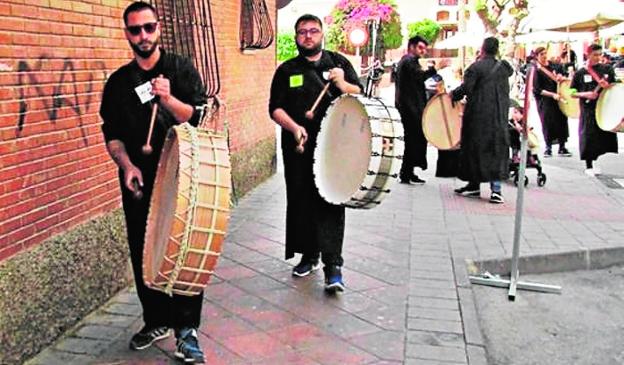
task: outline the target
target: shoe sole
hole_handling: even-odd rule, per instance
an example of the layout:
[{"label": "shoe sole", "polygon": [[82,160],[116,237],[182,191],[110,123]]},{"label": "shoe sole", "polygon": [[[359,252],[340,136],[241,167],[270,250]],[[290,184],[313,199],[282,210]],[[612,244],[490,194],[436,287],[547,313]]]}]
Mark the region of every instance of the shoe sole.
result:
[{"label": "shoe sole", "polygon": [[299,277],[303,277],[307,276],[313,272],[319,270],[321,266],[320,263],[319,264],[313,265],[313,267],[309,271],[302,273],[298,273],[294,271],[292,273],[293,276]]},{"label": "shoe sole", "polygon": [[332,283],[334,284],[326,285],[325,287],[325,291],[331,293],[342,292],[346,289],[345,288],[344,284],[340,283]]},{"label": "shoe sole", "polygon": [[183,360],[186,363],[205,363],[205,359],[204,359],[201,361],[196,361],[195,359],[191,358],[187,358],[184,354],[177,351],[176,352],[175,350],[174,355],[177,359]]},{"label": "shoe sole", "polygon": [[504,201],[500,201],[490,200],[489,202],[493,204],[504,204]]},{"label": "shoe sole", "polygon": [[130,345],[130,349],[138,351],[146,349],[152,346],[155,342],[168,338],[171,334],[171,330],[166,330],[168,331],[164,334],[160,336],[154,338],[152,341],[145,345],[144,346],[136,347],[132,345]]},{"label": "shoe sole", "polygon": [[471,198],[480,198],[480,192],[478,193],[459,193],[460,196]]}]

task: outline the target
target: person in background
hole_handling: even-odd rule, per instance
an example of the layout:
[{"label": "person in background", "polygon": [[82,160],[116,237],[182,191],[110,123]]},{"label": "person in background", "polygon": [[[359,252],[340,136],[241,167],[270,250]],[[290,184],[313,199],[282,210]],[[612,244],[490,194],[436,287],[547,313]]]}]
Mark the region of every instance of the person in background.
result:
[{"label": "person in background", "polygon": [[[616,81],[615,76],[615,72],[611,66],[600,62],[602,54],[602,47],[597,44],[591,44],[587,50],[587,63],[585,67],[581,68],[576,72],[572,81],[571,86],[577,92],[572,96],[580,99],[581,111],[579,123],[579,141],[580,159],[585,161],[586,168],[585,173],[592,176],[602,173],[598,167],[594,166],[594,162],[602,155],[608,153],[618,153],[618,142],[616,133],[600,129],[596,120],[596,103],[601,91],[609,87],[610,84]],[[596,80],[588,70],[589,69],[593,70],[600,79]],[[601,90],[597,91],[597,85],[601,85]]]},{"label": "person in background", "polygon": [[507,61],[495,59],[499,48],[499,41],[493,37],[488,37],[483,42],[480,59],[468,67],[464,74],[464,82],[452,92],[452,99],[457,102],[466,96],[467,102],[464,111],[462,122],[460,156],[458,178],[467,181],[468,185],[454,190],[457,194],[468,197],[480,197],[480,182],[489,182],[491,190],[490,202],[496,204],[504,203],[501,181],[507,179],[509,175],[508,165],[510,144],[508,130],[508,121],[510,101],[509,95],[510,91],[509,78],[513,73],[513,68]]}]

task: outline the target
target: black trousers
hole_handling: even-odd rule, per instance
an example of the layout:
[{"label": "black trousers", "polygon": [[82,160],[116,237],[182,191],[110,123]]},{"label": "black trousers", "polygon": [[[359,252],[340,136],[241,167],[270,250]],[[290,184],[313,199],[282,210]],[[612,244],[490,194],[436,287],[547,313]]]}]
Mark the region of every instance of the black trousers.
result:
[{"label": "black trousers", "polygon": [[143,254],[144,242],[150,198],[153,185],[153,179],[145,179],[144,194],[143,198],[138,201],[132,198],[132,193],[121,184],[122,194],[122,200],[127,229],[129,247],[131,260],[137,292],[143,311],[143,317],[146,327],[151,328],[165,326],[170,328],[179,329],[187,327],[198,328],[200,323],[203,295],[188,296],[176,295],[170,296],[162,292],[148,288],[143,282]]},{"label": "black trousers", "polygon": [[307,258],[318,258],[321,253],[324,265],[343,266],[342,250],[345,226],[345,207],[328,203],[320,195],[315,185],[313,171],[313,148],[316,136],[312,135],[303,154],[294,153],[294,146],[282,146],[283,152],[287,199],[286,226],[286,259],[293,257],[294,253],[301,253]]}]

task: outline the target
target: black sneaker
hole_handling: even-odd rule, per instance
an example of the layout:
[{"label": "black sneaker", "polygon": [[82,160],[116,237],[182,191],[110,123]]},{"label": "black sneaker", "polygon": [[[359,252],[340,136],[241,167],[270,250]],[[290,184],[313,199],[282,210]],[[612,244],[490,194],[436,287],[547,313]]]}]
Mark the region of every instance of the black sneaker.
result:
[{"label": "black sneaker", "polygon": [[170,336],[170,330],[166,327],[158,327],[150,329],[144,327],[132,337],[129,345],[130,349],[135,350],[141,350],[145,349],[149,347],[155,342],[166,338]]},{"label": "black sneaker", "polygon": [[329,293],[343,292],[345,290],[345,286],[342,279],[341,269],[340,266],[334,265],[324,266],[325,280],[325,291]]},{"label": "black sneaker", "polygon": [[197,335],[197,330],[193,328],[184,328],[178,332],[178,336],[176,345],[176,349],[174,353],[175,357],[182,360],[186,363],[204,363],[204,355],[199,345]]},{"label": "black sneaker", "polygon": [[478,187],[473,187],[469,185],[464,186],[466,187],[459,188],[454,190],[455,193],[462,196],[469,197],[480,197],[480,188]]},{"label": "black sneaker", "polygon": [[560,148],[558,152],[558,155],[564,157],[571,157],[572,155],[572,153],[564,147],[562,148]]},{"label": "black sneaker", "polygon": [[294,267],[292,272],[293,276],[302,277],[309,275],[312,271],[316,271],[320,268],[320,264],[318,259],[309,260],[308,258],[302,257],[301,261]]},{"label": "black sneaker", "polygon": [[544,157],[547,158],[552,157],[552,150],[548,148],[544,151]]},{"label": "black sneaker", "polygon": [[416,175],[412,175],[409,180],[413,183],[418,185],[422,185],[426,183],[426,181],[422,179],[421,179]]},{"label": "black sneaker", "polygon": [[490,198],[489,202],[495,204],[502,204],[505,202],[501,192],[492,192]]}]

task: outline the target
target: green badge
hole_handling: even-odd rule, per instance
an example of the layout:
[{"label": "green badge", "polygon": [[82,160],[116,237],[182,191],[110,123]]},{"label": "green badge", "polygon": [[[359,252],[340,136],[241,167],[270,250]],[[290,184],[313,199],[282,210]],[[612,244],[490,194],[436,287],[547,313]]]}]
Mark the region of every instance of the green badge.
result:
[{"label": "green badge", "polygon": [[301,87],[303,84],[303,75],[301,74],[297,75],[294,75],[290,76],[290,88],[294,88]]}]

